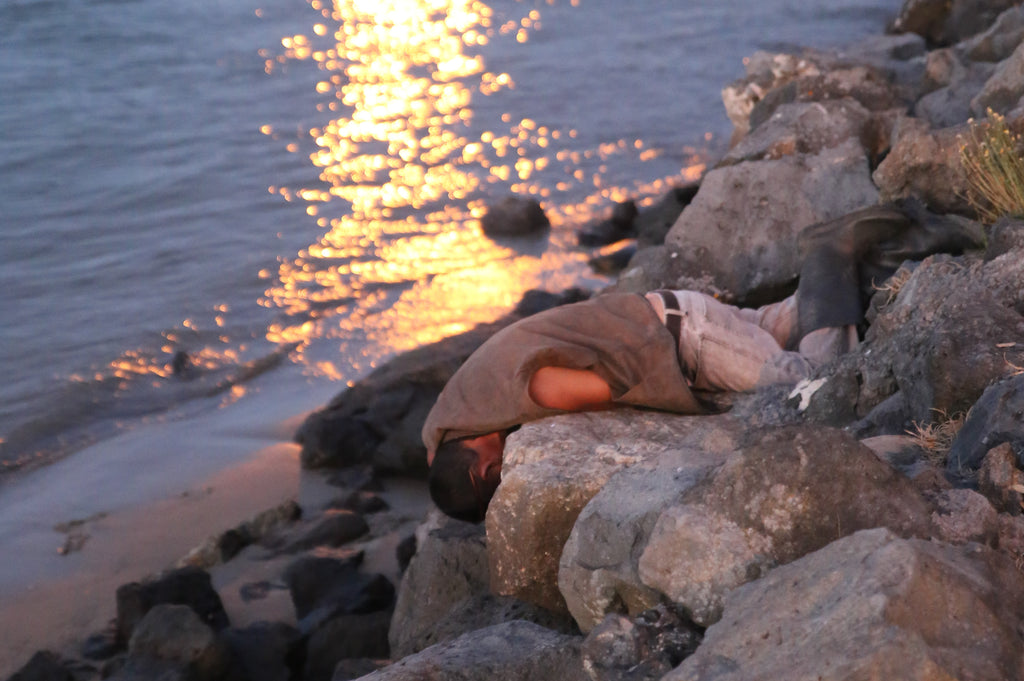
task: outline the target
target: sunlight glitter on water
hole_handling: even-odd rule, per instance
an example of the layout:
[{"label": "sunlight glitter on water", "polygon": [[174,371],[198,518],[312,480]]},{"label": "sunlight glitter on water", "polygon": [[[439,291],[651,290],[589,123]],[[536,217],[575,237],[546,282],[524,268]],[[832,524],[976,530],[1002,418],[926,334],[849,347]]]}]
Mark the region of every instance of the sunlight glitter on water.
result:
[{"label": "sunlight glitter on water", "polygon": [[[323,185],[316,187],[270,187],[289,200],[303,201],[325,232],[318,241],[284,262],[270,279],[262,304],[285,311],[288,318],[271,326],[266,337],[274,343],[298,342],[300,352],[313,339],[339,338],[344,358],[345,340],[357,332],[370,349],[357,353],[363,356],[411,349],[497,318],[531,288],[565,289],[586,276],[586,254],[575,250],[571,231],[559,227],[582,224],[607,210],[611,202],[662,190],[703,170],[699,157],[678,176],[641,187],[612,187],[605,179],[608,160],[625,153],[641,160],[659,155],[640,140],[620,140],[580,151],[574,130],[555,130],[538,121],[506,112],[482,121],[474,103],[517,85],[508,73],[489,71],[480,48],[498,40],[525,42],[541,27],[542,10],[515,5],[518,16],[501,16],[478,0],[336,0],[330,7],[311,0],[325,21],[312,26],[309,35],[285,36],[281,55],[265,54],[268,74],[296,60],[313,60],[324,74],[316,86],[322,123],[308,131],[308,140],[293,142],[264,125],[263,131],[293,148],[304,145]],[[487,201],[511,193],[540,199],[554,227],[545,239],[499,243],[482,235],[480,223]],[[320,358],[306,363],[309,373],[327,377],[349,375],[352,371]]]}]

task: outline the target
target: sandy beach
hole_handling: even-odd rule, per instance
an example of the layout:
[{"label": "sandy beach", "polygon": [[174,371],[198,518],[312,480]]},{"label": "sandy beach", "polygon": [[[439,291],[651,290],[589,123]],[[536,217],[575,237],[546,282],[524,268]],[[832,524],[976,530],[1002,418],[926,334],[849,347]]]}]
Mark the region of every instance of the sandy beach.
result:
[{"label": "sandy beach", "polygon": [[[207,538],[292,498],[304,508],[315,509],[331,498],[332,490],[320,474],[300,471],[298,447],[290,441],[305,412],[281,415],[281,406],[313,408],[336,390],[333,384],[310,386],[303,379],[250,397],[196,419],[145,425],[8,483],[0,492],[0,553],[7,558],[0,565],[0,679],[22,666],[37,649],[72,650],[90,634],[103,630],[116,613],[116,587],[169,568]],[[224,588],[224,602],[234,624],[242,624],[262,618],[288,619],[291,606],[286,589],[277,591],[267,598],[245,605],[237,596],[237,588]],[[259,573],[281,568],[273,561],[247,560],[246,553],[214,571],[215,586],[259,579]]]}]

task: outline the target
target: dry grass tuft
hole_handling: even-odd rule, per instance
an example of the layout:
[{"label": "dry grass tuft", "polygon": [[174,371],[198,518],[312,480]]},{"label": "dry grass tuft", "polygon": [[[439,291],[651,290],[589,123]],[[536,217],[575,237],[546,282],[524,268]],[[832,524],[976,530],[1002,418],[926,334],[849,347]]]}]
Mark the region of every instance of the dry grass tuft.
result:
[{"label": "dry grass tuft", "polygon": [[872,283],[872,288],[876,291],[885,293],[885,300],[882,302],[881,307],[886,307],[894,302],[902,288],[910,278],[913,272],[907,268],[900,268],[894,274],[881,284],[876,284]]},{"label": "dry grass tuft", "polygon": [[941,410],[935,410],[938,418],[927,424],[914,423],[913,428],[905,432],[914,440],[916,445],[925,450],[928,461],[937,466],[944,466],[953,441],[964,423],[966,415],[961,413],[950,416]]},{"label": "dry grass tuft", "polygon": [[985,121],[971,121],[969,134],[960,137],[960,157],[967,176],[968,187],[965,197],[984,222],[991,224],[1003,216],[1024,216],[1024,145],[1020,135],[1011,131],[1004,118],[990,109]]}]

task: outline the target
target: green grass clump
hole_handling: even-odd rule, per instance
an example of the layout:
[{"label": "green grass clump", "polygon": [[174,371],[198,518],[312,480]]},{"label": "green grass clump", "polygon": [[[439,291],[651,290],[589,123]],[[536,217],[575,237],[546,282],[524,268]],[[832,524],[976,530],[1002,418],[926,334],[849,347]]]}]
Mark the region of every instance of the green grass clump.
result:
[{"label": "green grass clump", "polygon": [[967,186],[966,198],[984,222],[991,224],[1003,216],[1024,217],[1024,145],[1019,134],[1013,132],[1007,124],[1005,118],[990,109],[986,118],[981,121],[971,121],[969,133],[960,138],[960,157],[967,176]]}]

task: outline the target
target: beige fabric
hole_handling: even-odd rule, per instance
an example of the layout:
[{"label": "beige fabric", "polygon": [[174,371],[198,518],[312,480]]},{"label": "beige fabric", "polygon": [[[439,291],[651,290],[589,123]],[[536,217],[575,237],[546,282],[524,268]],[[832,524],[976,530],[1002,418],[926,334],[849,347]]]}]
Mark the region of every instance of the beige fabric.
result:
[{"label": "beige fabric", "polygon": [[781,383],[794,383],[808,376],[815,367],[848,349],[850,327],[839,329],[822,329],[800,343],[800,353],[783,350],[796,340],[798,321],[796,296],[755,309],[744,309],[724,304],[710,296],[692,291],[670,291],[678,302],[679,310],[666,310],[661,295],[652,292],[645,295],[662,322],[666,323],[667,315],[680,315],[679,360],[685,375],[695,388],[706,390],[748,391],[762,385]]},{"label": "beige fabric", "polygon": [[423,441],[431,453],[444,440],[497,431],[560,412],[535,405],[528,395],[528,380],[539,367],[552,366],[595,371],[610,385],[615,403],[682,413],[701,413],[703,409],[692,394],[680,370],[675,341],[642,295],[612,293],[579,303],[557,307],[526,318],[498,332],[469,357],[444,388],[428,416],[422,432]]}]

